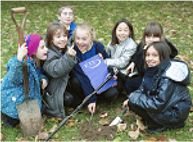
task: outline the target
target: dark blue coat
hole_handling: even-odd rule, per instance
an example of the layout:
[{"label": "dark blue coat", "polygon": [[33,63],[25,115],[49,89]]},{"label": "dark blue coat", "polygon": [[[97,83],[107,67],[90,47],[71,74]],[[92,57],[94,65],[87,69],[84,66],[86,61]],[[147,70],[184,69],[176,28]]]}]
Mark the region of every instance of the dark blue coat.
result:
[{"label": "dark blue coat", "polygon": [[[103,44],[99,43],[101,42],[95,42],[94,40],[92,48],[88,51],[85,53],[81,53],[81,52],[75,44],[74,50],[75,49],[77,53],[76,57],[78,62],[79,63],[92,57],[100,53],[101,53],[104,59],[108,57],[108,56],[104,48]],[[84,92],[85,97],[92,93],[94,90],[94,89],[91,84],[89,79],[84,73],[79,65],[80,64],[76,64],[73,70],[73,75],[79,80],[81,88],[83,89],[83,94]],[[88,102],[88,103],[95,102],[96,100],[96,96],[93,96]]]},{"label": "dark blue coat", "polygon": [[[135,91],[128,96],[129,100],[129,104],[140,107],[141,108],[146,111],[146,112],[153,120],[159,124],[168,128],[178,127],[183,125],[188,116],[190,108],[192,104],[191,99],[187,86],[190,82],[190,74],[189,70],[187,66],[184,62],[174,60],[172,61],[167,60],[159,66],[159,70],[154,74],[152,76],[152,80],[147,76],[147,72],[145,72],[145,73],[142,84],[139,89]],[[147,83],[151,83],[149,84],[147,86]]]}]

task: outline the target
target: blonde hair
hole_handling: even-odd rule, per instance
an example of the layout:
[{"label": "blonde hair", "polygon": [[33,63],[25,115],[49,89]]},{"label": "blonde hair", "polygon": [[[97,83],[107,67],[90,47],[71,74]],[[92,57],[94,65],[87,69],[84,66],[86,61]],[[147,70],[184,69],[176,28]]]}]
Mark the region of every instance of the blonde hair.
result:
[{"label": "blonde hair", "polygon": [[93,28],[92,26],[91,28],[91,25],[87,23],[80,23],[82,24],[78,24],[75,30],[75,36],[76,34],[77,29],[82,29],[88,31],[89,35],[90,35],[92,40],[94,41],[96,38],[96,34]]},{"label": "blonde hair", "polygon": [[59,15],[61,15],[62,11],[67,8],[71,9],[73,12],[74,15],[74,10],[73,6],[71,6],[67,5],[69,6],[64,6],[60,8],[59,7],[58,14]]}]

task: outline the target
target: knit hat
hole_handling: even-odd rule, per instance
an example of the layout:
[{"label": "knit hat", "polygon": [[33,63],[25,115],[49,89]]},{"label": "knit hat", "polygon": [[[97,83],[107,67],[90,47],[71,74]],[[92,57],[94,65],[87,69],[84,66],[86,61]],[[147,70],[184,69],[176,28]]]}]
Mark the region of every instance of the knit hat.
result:
[{"label": "knit hat", "polygon": [[37,34],[31,34],[27,36],[26,35],[26,40],[25,38],[28,50],[28,56],[31,56],[36,54],[37,49],[38,49],[41,38],[41,36]]}]

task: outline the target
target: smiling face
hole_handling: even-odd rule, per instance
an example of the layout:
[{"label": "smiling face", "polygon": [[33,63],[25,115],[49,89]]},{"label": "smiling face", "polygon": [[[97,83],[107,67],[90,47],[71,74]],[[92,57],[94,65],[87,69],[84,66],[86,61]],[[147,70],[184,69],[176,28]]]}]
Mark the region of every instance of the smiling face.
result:
[{"label": "smiling face", "polygon": [[129,37],[130,33],[130,30],[128,26],[125,22],[122,22],[117,26],[116,31],[116,35],[119,42],[121,42],[125,40]]},{"label": "smiling face", "polygon": [[147,50],[145,56],[145,61],[148,67],[152,67],[156,66],[160,64],[160,57],[158,51],[152,46],[150,46]]},{"label": "smiling face", "polygon": [[92,39],[91,35],[87,29],[77,28],[75,34],[75,42],[77,46],[81,52],[85,51],[89,49],[92,43]]},{"label": "smiling face", "polygon": [[45,43],[44,40],[41,40],[38,47],[36,54],[36,57],[41,60],[46,60],[47,58],[47,52],[48,50],[46,46],[45,47]]},{"label": "smiling face", "polygon": [[53,38],[53,44],[59,48],[60,49],[65,49],[66,48],[67,40],[67,35],[63,30],[59,29],[54,33]]},{"label": "smiling face", "polygon": [[58,17],[59,20],[63,23],[68,26],[68,25],[72,24],[71,23],[74,19],[74,14],[72,9],[68,7],[65,7],[62,11],[61,13]]}]

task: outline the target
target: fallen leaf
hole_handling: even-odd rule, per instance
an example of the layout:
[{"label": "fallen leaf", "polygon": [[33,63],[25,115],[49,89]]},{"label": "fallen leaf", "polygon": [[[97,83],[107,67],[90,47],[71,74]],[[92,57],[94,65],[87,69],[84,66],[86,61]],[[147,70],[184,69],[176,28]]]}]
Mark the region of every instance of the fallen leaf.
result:
[{"label": "fallen leaf", "polygon": [[134,130],[138,130],[136,129],[138,128],[137,125],[132,123],[130,126],[131,130],[136,131]]},{"label": "fallen leaf", "polygon": [[1,133],[0,137],[0,141],[2,141],[4,139],[4,135]]},{"label": "fallen leaf", "polygon": [[46,132],[40,132],[38,135],[38,140],[44,140],[48,138],[49,134]]},{"label": "fallen leaf", "polygon": [[189,132],[193,132],[193,128],[191,128],[190,127]]},{"label": "fallen leaf", "polygon": [[16,138],[16,142],[28,142],[28,140],[23,137],[18,137],[20,138]]},{"label": "fallen leaf", "polygon": [[168,139],[168,142],[178,142],[174,139]]},{"label": "fallen leaf", "polygon": [[102,126],[106,125],[109,125],[109,119],[107,118],[103,118],[99,120],[99,124],[104,125]]},{"label": "fallen leaf", "polygon": [[143,141],[145,142],[157,142],[157,138],[153,137],[151,137],[146,140]]},{"label": "fallen leaf", "polygon": [[139,128],[135,131],[129,131],[128,134],[131,138],[132,140],[136,140],[139,136],[140,132],[139,133]]},{"label": "fallen leaf", "polygon": [[68,120],[66,125],[70,127],[74,126],[75,124],[75,119],[72,119],[72,118]]},{"label": "fallen leaf", "polygon": [[189,112],[193,112],[193,106],[191,107]]},{"label": "fallen leaf", "polygon": [[49,131],[49,133],[53,133],[57,128],[57,127],[56,123]]},{"label": "fallen leaf", "polygon": [[167,141],[167,138],[165,136],[161,135],[158,137],[157,136],[157,140],[160,141]]},{"label": "fallen leaf", "polygon": [[140,119],[137,119],[136,122],[137,125],[140,130],[144,131],[146,128],[143,123]]},{"label": "fallen leaf", "polygon": [[107,112],[103,112],[102,114],[101,112],[100,118],[104,118],[108,116],[108,113]]},{"label": "fallen leaf", "polygon": [[121,132],[126,130],[127,126],[127,124],[125,123],[119,123],[117,126],[117,132]]}]

